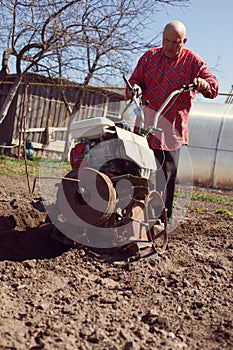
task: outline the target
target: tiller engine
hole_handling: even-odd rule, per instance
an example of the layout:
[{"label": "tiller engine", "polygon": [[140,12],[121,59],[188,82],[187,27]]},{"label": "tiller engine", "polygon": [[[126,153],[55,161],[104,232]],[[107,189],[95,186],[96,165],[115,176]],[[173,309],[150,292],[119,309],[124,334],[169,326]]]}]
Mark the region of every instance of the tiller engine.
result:
[{"label": "tiller engine", "polygon": [[[153,152],[149,147],[146,137],[133,133],[124,122],[115,123],[107,118],[97,117],[75,122],[71,126],[71,135],[77,144],[71,149],[70,158],[72,169],[63,179],[59,188],[57,198],[57,205],[63,217],[63,232],[72,240],[87,246],[97,248],[115,248],[130,247],[132,254],[147,255],[164,252],[167,245],[167,219],[164,203],[159,193],[155,191],[152,179],[156,168],[155,158]],[[159,220],[162,216],[163,221]]]}]

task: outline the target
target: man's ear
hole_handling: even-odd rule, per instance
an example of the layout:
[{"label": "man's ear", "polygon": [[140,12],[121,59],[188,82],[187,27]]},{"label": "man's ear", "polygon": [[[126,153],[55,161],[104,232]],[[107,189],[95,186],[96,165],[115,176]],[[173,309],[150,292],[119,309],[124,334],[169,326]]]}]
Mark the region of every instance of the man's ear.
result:
[{"label": "man's ear", "polygon": [[185,38],[183,40],[183,44],[186,44],[188,40],[189,39]]}]

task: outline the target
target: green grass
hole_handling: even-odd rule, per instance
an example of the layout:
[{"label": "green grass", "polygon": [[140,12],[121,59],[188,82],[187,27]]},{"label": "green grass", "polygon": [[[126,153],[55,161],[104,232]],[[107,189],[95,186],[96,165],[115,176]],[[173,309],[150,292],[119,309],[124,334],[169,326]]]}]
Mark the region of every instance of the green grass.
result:
[{"label": "green grass", "polygon": [[[233,208],[233,197],[231,197],[227,195],[221,194],[221,195],[210,193],[193,193],[191,196],[191,200],[194,201],[210,202],[215,203],[232,206]],[[183,192],[178,192],[180,193],[176,193],[176,196],[180,198],[189,198],[191,194]]]},{"label": "green grass", "polygon": [[[200,193],[194,192],[190,197],[190,193],[184,192],[180,191],[182,192],[175,193],[175,197],[180,198],[186,198],[190,199],[193,203],[190,203],[188,207],[190,212],[196,212],[199,214],[206,214],[211,216],[214,215],[219,215],[227,217],[233,217],[233,211],[232,211],[228,209],[233,207],[233,197],[223,193],[222,194],[210,193],[206,192],[204,193]],[[217,204],[218,208],[213,210],[209,210],[211,209],[205,207],[205,205],[208,206],[207,203],[213,203]],[[194,204],[195,200],[197,202],[203,202],[203,208],[200,204],[200,206],[195,206]]]},{"label": "green grass", "polygon": [[34,158],[26,161],[23,159],[12,158],[1,155],[0,158],[0,174],[9,175],[15,175],[26,176],[26,171],[27,171],[29,175],[39,175],[40,165],[46,166],[46,164],[51,164],[55,167],[61,167],[64,169],[64,173],[68,173],[71,169],[70,163],[68,162],[55,161],[51,160],[49,163],[49,160],[43,161],[41,161],[41,158]]},{"label": "green grass", "polygon": [[214,213],[228,216],[233,217],[233,212],[230,212],[229,210],[221,208],[220,208]]}]

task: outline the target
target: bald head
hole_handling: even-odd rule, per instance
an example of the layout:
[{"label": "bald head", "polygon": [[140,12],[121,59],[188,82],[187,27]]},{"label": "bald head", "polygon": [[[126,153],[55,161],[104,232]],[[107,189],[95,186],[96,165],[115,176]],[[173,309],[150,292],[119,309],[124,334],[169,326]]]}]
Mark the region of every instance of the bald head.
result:
[{"label": "bald head", "polygon": [[182,22],[178,21],[172,21],[165,26],[163,33],[163,46],[164,54],[169,58],[173,58],[177,56],[186,42],[187,42],[186,33],[186,28],[184,24]]},{"label": "bald head", "polygon": [[173,21],[169,23],[165,26],[164,31],[165,32],[169,32],[167,31],[171,32],[171,31],[184,37],[186,37],[186,28],[184,24],[182,22],[178,21]]}]

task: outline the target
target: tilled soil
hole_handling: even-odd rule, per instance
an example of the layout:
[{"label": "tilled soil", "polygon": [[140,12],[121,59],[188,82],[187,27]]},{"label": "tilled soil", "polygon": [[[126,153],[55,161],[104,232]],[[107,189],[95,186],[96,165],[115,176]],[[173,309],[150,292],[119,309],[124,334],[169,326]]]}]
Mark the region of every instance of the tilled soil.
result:
[{"label": "tilled soil", "polygon": [[[196,349],[200,350],[233,349],[233,293],[232,289],[233,275],[233,218],[228,214],[233,209],[228,205],[199,201],[192,201],[185,216],[179,224],[169,235],[169,244],[165,254],[154,258],[148,258],[132,261],[118,252],[106,252],[102,254],[78,245],[69,247],[51,238],[53,226],[43,209],[38,188],[33,194],[29,194],[26,179],[22,177],[10,177],[0,175],[0,278],[1,282],[0,297],[0,349],[9,350],[42,349],[77,350],[102,349],[111,350],[145,350],[158,349],[169,350]],[[208,193],[227,196],[233,198],[233,192],[209,191]],[[196,193],[205,193],[206,189],[194,188]]]}]

